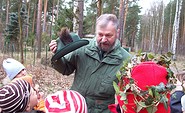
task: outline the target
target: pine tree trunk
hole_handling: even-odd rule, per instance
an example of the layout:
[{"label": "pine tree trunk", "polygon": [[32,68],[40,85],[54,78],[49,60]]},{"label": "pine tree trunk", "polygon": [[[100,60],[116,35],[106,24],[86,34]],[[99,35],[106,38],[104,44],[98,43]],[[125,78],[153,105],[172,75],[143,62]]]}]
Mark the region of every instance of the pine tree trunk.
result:
[{"label": "pine tree trunk", "polygon": [[97,3],[97,16],[99,17],[102,13],[102,0],[98,0]]},{"label": "pine tree trunk", "polygon": [[[161,20],[161,24],[159,24],[160,28],[160,30],[158,31],[160,31],[158,43],[158,47],[157,52],[160,52],[162,55],[162,51],[163,43],[162,44],[163,40],[162,39],[163,35],[164,21],[164,6],[162,2],[162,9]],[[159,17],[159,19],[160,19],[160,18]],[[160,25],[161,25],[161,26],[160,27]]]},{"label": "pine tree trunk", "polygon": [[171,0],[170,1],[171,4],[170,9],[170,20],[168,34],[168,53],[171,49],[170,50],[171,45],[170,43],[171,41],[171,37],[172,33],[171,35],[172,30],[171,32],[172,28],[172,5]]},{"label": "pine tree trunk", "polygon": [[79,13],[78,6],[78,2],[76,1],[73,2],[74,6],[73,4],[74,7],[73,8],[74,17],[73,18],[73,32],[78,33],[79,25],[79,18],[78,17]]},{"label": "pine tree trunk", "polygon": [[46,31],[46,22],[47,12],[47,8],[48,0],[44,0],[44,17],[43,26],[43,30],[41,31],[46,32],[45,29]]},{"label": "pine tree trunk", "polygon": [[79,16],[79,24],[78,35],[81,37],[83,37],[83,16],[84,4],[84,0],[79,0],[78,3],[79,13],[78,18]]},{"label": "pine tree trunk", "polygon": [[[27,5],[28,8],[27,9],[28,14],[27,15],[27,24],[29,24],[30,11],[30,2],[28,2]],[[26,28],[26,41],[28,39],[29,29],[29,25],[27,25]]]},{"label": "pine tree trunk", "polygon": [[38,48],[37,54],[37,58],[41,58],[41,22],[42,8],[42,0],[39,0],[38,3],[38,7],[37,20],[37,26],[36,30],[37,28],[36,32],[37,44],[37,50]]},{"label": "pine tree trunk", "polygon": [[119,26],[120,32],[119,36],[119,40],[120,40],[122,46],[123,39],[124,29],[123,30],[124,23],[125,9],[125,0],[120,0],[119,13],[119,23],[120,21]]},{"label": "pine tree trunk", "polygon": [[[32,24],[32,32],[33,34],[35,30],[35,26],[36,14],[36,10],[34,10],[33,18],[32,21],[33,19]],[[34,4],[34,9],[36,9],[36,4]]]},{"label": "pine tree trunk", "polygon": [[[3,29],[1,25],[0,28],[1,26],[0,31],[0,48],[4,48],[4,43],[3,45],[4,39],[2,36]],[[3,15],[2,10],[3,12],[2,7],[0,10],[0,23],[2,26],[2,19]],[[4,6],[3,5],[1,1],[0,6],[0,7]],[[1,52],[4,52],[2,50],[4,49],[1,49]]]},{"label": "pine tree trunk", "polygon": [[55,1],[53,0],[52,11],[52,18],[50,28],[50,39],[52,39],[52,30],[54,17],[54,11]]},{"label": "pine tree trunk", "polygon": [[9,22],[9,6],[10,8],[9,3],[11,1],[8,0],[6,0],[6,28]]},{"label": "pine tree trunk", "polygon": [[56,20],[58,20],[58,15],[60,3],[60,0],[58,0],[57,3],[57,15],[56,13],[57,17],[56,15]]},{"label": "pine tree trunk", "polygon": [[21,57],[20,55],[21,59],[21,63],[24,63],[23,50],[23,37],[22,24],[22,19],[20,14],[21,12],[20,13],[22,5],[22,0],[20,0],[20,2],[18,10],[18,15],[19,29],[19,46]]}]

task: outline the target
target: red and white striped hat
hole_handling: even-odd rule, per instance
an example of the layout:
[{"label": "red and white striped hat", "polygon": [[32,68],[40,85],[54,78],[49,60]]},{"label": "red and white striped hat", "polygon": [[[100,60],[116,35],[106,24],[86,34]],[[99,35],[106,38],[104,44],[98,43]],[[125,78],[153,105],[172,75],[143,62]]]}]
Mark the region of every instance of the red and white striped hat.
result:
[{"label": "red and white striped hat", "polygon": [[59,91],[53,94],[47,96],[45,100],[45,107],[46,113],[87,113],[87,107],[85,99],[81,94],[75,91],[71,90],[62,90],[64,91]]}]

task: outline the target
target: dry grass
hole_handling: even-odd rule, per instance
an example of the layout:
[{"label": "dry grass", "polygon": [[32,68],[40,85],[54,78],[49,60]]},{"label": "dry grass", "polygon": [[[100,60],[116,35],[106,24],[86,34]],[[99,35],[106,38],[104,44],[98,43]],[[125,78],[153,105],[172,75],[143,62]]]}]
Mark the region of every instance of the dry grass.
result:
[{"label": "dry grass", "polygon": [[171,68],[174,72],[174,73],[178,73],[184,71],[185,71],[185,57],[183,56],[178,56],[176,61],[172,61]]}]

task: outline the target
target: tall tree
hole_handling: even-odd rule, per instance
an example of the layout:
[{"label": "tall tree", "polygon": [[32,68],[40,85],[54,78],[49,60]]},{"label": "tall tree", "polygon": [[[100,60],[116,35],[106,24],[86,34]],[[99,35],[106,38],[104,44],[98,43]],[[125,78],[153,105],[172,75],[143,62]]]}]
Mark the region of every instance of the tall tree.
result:
[{"label": "tall tree", "polygon": [[58,17],[59,13],[58,15],[59,12],[60,0],[58,0],[57,3],[57,9],[56,20],[58,20]]},{"label": "tall tree", "polygon": [[37,26],[36,30],[37,28],[36,33],[37,45],[36,43],[38,51],[37,52],[37,58],[41,58],[41,23],[42,9],[42,0],[39,0],[38,2],[38,6],[37,19]]},{"label": "tall tree", "polygon": [[126,44],[125,46],[128,46],[132,48],[133,49],[136,43],[136,39],[139,37],[137,36],[138,30],[138,26],[140,18],[139,19],[139,14],[140,10],[138,5],[136,3],[133,3],[128,5],[129,6],[128,9],[127,17],[126,18],[128,19],[123,19],[126,21],[126,25],[124,26],[127,26],[122,28],[126,29],[124,31],[124,37]]},{"label": "tall tree", "polygon": [[79,24],[78,35],[81,37],[83,37],[83,16],[84,4],[84,0],[80,0],[78,1],[79,15],[78,16],[79,20]]},{"label": "tall tree", "polygon": [[51,18],[50,33],[50,39],[52,39],[52,31],[54,19],[55,12],[54,14],[55,8],[54,9],[55,5],[55,0],[53,0],[52,3],[52,11],[51,15],[52,13]]},{"label": "tall tree", "polygon": [[99,17],[102,13],[102,0],[98,0],[97,3],[97,16]]},{"label": "tall tree", "polygon": [[181,11],[182,4],[182,0],[177,0],[176,7],[176,11],[175,18],[173,26],[172,39],[171,50],[174,55],[173,56],[173,60],[176,60],[176,48],[177,44],[176,46],[177,42],[177,39],[179,35],[179,23]]},{"label": "tall tree", "polygon": [[48,0],[44,0],[44,15],[43,26],[43,30],[41,31],[45,32],[46,28],[46,24],[47,12],[47,8]]},{"label": "tall tree", "polygon": [[122,40],[124,39],[122,39],[124,32],[124,28],[123,27],[124,23],[125,9],[125,1],[127,0],[120,0],[119,14],[119,23],[120,21],[119,26],[120,31],[119,38],[120,42],[121,40],[121,44],[122,44]]},{"label": "tall tree", "polygon": [[[34,35],[35,29],[35,25],[36,17],[37,11],[36,13],[37,10],[32,11],[35,13],[33,13],[33,17],[32,21],[33,19],[32,24],[32,30],[31,30]],[[32,9],[36,9],[37,7],[36,0],[34,0],[34,8]]]},{"label": "tall tree", "polygon": [[29,28],[29,24],[30,12],[30,1],[26,2],[28,1],[24,2],[27,3],[27,19],[26,32],[26,40],[28,40]]},{"label": "tall tree", "polygon": [[74,13],[73,20],[73,32],[78,33],[79,25],[79,16],[78,18],[79,14],[79,10],[78,3],[76,0],[73,2],[73,7],[74,5],[73,10],[73,15]]},{"label": "tall tree", "polygon": [[0,48],[3,48],[4,44],[3,45],[4,39],[2,35],[4,27],[3,26],[3,20],[2,22],[3,14],[3,6],[2,8],[3,4],[4,3],[0,2]]},{"label": "tall tree", "polygon": [[9,5],[10,1],[8,0],[6,2],[6,27],[8,25],[9,21],[9,13],[10,3]]},{"label": "tall tree", "polygon": [[160,20],[161,18],[161,22],[160,23],[162,24],[159,24],[159,28],[160,30],[159,29],[160,35],[159,33],[158,47],[157,52],[160,51],[162,53],[163,42],[162,44],[163,40],[162,39],[163,35],[164,23],[164,4],[162,0],[161,4],[160,11],[161,12],[163,13],[160,13],[159,18]]},{"label": "tall tree", "polygon": [[172,50],[170,49],[171,45],[170,47],[171,44],[170,43],[171,39],[170,41],[171,37],[171,33],[172,23],[172,5],[171,0],[170,1],[170,5],[171,3],[170,8],[170,18],[169,22],[170,20],[169,24],[168,37],[168,51]]},{"label": "tall tree", "polygon": [[18,15],[19,29],[19,46],[21,55],[20,53],[21,61],[21,63],[24,63],[23,50],[23,22],[21,21],[23,21],[21,17],[22,11],[21,12],[22,4],[22,0],[18,1],[20,2],[18,10]]}]

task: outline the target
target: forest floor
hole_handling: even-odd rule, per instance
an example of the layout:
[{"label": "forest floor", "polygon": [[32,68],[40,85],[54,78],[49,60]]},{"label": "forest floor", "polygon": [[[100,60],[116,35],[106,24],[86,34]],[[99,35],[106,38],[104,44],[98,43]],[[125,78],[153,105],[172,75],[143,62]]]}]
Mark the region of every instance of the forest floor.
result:
[{"label": "forest floor", "polygon": [[[50,66],[46,65],[46,63],[42,63],[44,62],[40,59],[37,59],[34,65],[30,63],[29,62],[28,60],[26,64],[24,64],[26,68],[28,73],[32,75],[34,80],[36,81],[34,82],[40,86],[39,88],[40,90],[41,91],[45,93],[45,96],[52,93],[56,92],[56,91],[68,89],[70,88],[73,81],[74,74],[73,76],[73,74],[69,76],[61,76],[63,75],[59,73]],[[176,72],[180,71],[185,70],[185,58],[183,57],[179,57],[177,61],[173,61],[171,66],[173,71],[176,73]],[[3,79],[5,76],[3,69],[1,64],[0,67],[0,85],[2,85]],[[8,58],[8,56],[3,55],[0,55],[0,62],[2,65],[3,60],[6,58]],[[49,55],[47,63],[50,64],[51,55]],[[30,62],[34,60],[32,59],[30,59]],[[177,70],[176,68],[177,66]]]},{"label": "forest floor", "polygon": [[[73,81],[73,79],[74,75],[72,74],[69,76],[64,76],[55,70],[50,66],[48,66],[41,64],[42,60],[41,59],[37,59],[34,65],[32,63],[28,63],[24,64],[28,73],[28,74],[32,75],[34,82],[39,85],[39,90],[43,92],[44,92],[45,96],[52,93],[56,92],[56,91],[68,89],[70,88]],[[2,86],[4,77],[6,76],[6,74],[3,69],[2,64],[4,59],[9,58],[8,56],[4,56],[0,55],[0,86]],[[50,59],[50,58],[51,57],[47,58]],[[27,62],[29,62],[28,60]],[[32,60],[33,62],[33,59]]]}]

